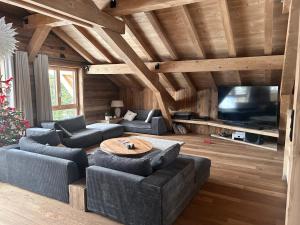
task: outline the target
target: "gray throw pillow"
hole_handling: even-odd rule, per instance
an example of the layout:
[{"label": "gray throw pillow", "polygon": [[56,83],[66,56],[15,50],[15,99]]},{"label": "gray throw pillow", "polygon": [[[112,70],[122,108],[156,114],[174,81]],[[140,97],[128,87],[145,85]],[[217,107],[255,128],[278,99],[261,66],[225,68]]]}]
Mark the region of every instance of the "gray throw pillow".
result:
[{"label": "gray throw pillow", "polygon": [[148,115],[145,121],[147,123],[151,123],[152,118],[154,115],[155,111],[153,108],[148,114]]},{"label": "gray throw pillow", "polygon": [[74,162],[77,164],[81,177],[85,177],[85,168],[89,166],[88,163],[88,159],[85,151],[79,148],[78,148],[56,147],[43,145],[38,143],[32,139],[27,137],[22,137],[19,142],[20,148],[21,150],[25,151],[53,157],[69,160]]},{"label": "gray throw pillow", "polygon": [[102,151],[97,151],[94,155],[95,165],[107,168],[124,172],[137,175],[144,176],[149,176],[152,172],[152,167],[150,161],[150,159],[138,158],[130,158],[115,156],[117,155],[108,154]]},{"label": "gray throw pillow", "polygon": [[178,156],[180,151],[180,146],[179,144],[175,144],[167,149],[162,151],[158,154],[154,156],[151,160],[151,165],[153,169],[153,170],[157,170],[162,169],[166,167],[172,163]]},{"label": "gray throw pillow", "polygon": [[32,139],[40,144],[47,145],[47,144],[51,146],[56,146],[60,144],[61,144],[60,138],[56,131],[55,130],[51,130],[49,131],[44,133],[31,135],[26,136]]}]

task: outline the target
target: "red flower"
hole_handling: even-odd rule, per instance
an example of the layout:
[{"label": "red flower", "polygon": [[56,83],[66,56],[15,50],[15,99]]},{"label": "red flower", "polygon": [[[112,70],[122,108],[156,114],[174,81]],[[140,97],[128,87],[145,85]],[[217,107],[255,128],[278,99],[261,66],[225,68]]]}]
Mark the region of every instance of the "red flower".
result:
[{"label": "red flower", "polygon": [[4,104],[7,96],[5,95],[0,95],[0,104]]},{"label": "red flower", "polygon": [[13,80],[13,77],[11,77],[5,81],[5,83],[8,87],[9,86],[11,81]]},{"label": "red flower", "polygon": [[28,120],[24,120],[22,121],[23,125],[27,128],[31,128],[29,127],[31,126],[29,121]]}]

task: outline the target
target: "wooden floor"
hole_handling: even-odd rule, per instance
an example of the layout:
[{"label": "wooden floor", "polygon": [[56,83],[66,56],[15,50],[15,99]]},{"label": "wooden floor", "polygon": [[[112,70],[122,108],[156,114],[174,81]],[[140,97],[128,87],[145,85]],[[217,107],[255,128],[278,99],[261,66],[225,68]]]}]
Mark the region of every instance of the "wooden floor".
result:
[{"label": "wooden floor", "polygon": [[[195,135],[179,136],[174,135],[161,137],[185,142],[182,152],[188,154],[206,157],[212,159],[212,167],[210,180],[185,210],[176,222],[176,225],[284,225],[286,197],[286,187],[285,183],[281,181],[283,158],[283,153],[263,150],[250,146],[242,145],[218,139],[212,139],[212,144],[205,144],[203,136]],[[119,224],[103,217],[90,213],[85,213],[77,211],[65,204],[11,186],[6,184],[0,183],[0,225],[48,225],[52,224],[67,225],[112,225]]]}]

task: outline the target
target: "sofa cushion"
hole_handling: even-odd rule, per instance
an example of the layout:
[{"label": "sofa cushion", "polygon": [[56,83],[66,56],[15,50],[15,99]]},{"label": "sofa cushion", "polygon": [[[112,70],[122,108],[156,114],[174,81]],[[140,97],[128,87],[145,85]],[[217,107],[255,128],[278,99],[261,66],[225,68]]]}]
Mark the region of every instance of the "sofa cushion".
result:
[{"label": "sofa cushion", "polygon": [[[140,120],[144,121],[146,120],[148,115],[150,111],[151,110],[131,110],[136,113],[137,113],[137,115],[135,119],[136,120]],[[153,117],[156,117],[161,116],[161,111],[158,109],[154,109]]]},{"label": "sofa cushion", "polygon": [[35,132],[28,132],[27,130],[27,137],[31,138],[32,139],[40,144],[53,146],[57,146],[57,145],[61,144],[60,138],[56,131],[54,130],[49,130],[44,132],[38,133],[39,132],[33,133]]},{"label": "sofa cushion", "polygon": [[131,127],[143,129],[151,129],[151,125],[150,123],[146,123],[145,121],[136,120],[132,121],[127,121],[125,120],[121,122],[121,124],[127,127]]},{"label": "sofa cushion", "polygon": [[149,159],[139,158],[130,158],[115,156],[117,155],[108,154],[102,151],[97,151],[94,155],[95,165],[120,171],[142,176],[148,176],[152,173],[152,169],[151,164]]},{"label": "sofa cushion", "polygon": [[178,144],[176,144],[162,151],[158,154],[154,156],[151,160],[151,165],[154,170],[158,170],[166,167],[176,160],[177,156],[178,157],[180,150],[180,145]]},{"label": "sofa cushion", "polygon": [[87,128],[88,129],[83,129],[72,133],[72,136],[68,138],[64,138],[62,143],[68,147],[82,148],[87,147],[89,147],[98,144],[102,141],[102,132],[98,130],[94,129],[91,129]]},{"label": "sofa cushion", "polygon": [[28,137],[22,137],[19,142],[20,148],[21,150],[25,151],[54,157],[69,160],[74,162],[77,164],[81,177],[85,176],[85,170],[87,166],[88,168],[88,161],[87,156],[85,151],[79,148],[75,148],[57,147],[44,145],[40,144],[32,139]]},{"label": "sofa cushion", "polygon": [[59,124],[56,125],[57,129],[58,129],[62,132],[63,136],[64,137],[68,138],[72,136],[72,133],[70,132],[61,125]]},{"label": "sofa cushion", "polygon": [[113,124],[99,123],[96,123],[88,125],[87,126],[88,129],[93,129],[101,131],[102,133],[103,140],[114,138],[122,136],[124,132],[124,128],[122,125],[118,124]]},{"label": "sofa cushion", "polygon": [[[78,116],[76,117],[59,121],[56,122],[56,129],[60,129],[60,126],[67,130],[68,132],[72,133],[86,128],[86,126],[84,116]],[[57,128],[57,125],[61,125],[59,126]]]}]

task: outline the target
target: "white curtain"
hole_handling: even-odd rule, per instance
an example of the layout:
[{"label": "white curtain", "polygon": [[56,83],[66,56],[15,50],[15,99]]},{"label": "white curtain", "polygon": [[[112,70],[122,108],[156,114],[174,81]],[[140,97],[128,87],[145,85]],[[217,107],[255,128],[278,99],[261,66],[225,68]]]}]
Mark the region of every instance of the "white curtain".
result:
[{"label": "white curtain", "polygon": [[34,72],[35,82],[36,96],[37,118],[37,122],[40,123],[44,121],[53,121],[52,110],[49,81],[48,66],[48,56],[39,54],[35,59],[34,62]]},{"label": "white curtain", "polygon": [[[10,79],[8,78],[13,77],[14,73],[14,63],[13,56],[7,56],[9,57],[5,57],[0,63],[0,73],[3,77],[1,78],[4,80]],[[15,82],[13,80],[12,82],[11,89],[8,98],[9,106],[11,107],[15,107],[14,90],[14,86]]]},{"label": "white curtain", "polygon": [[15,88],[16,98],[15,96],[16,102],[16,108],[24,113],[24,116],[30,123],[32,125],[34,124],[33,117],[32,98],[31,89],[30,75],[29,70],[28,56],[27,52],[17,51],[16,50],[15,58],[16,62],[15,63]]}]

